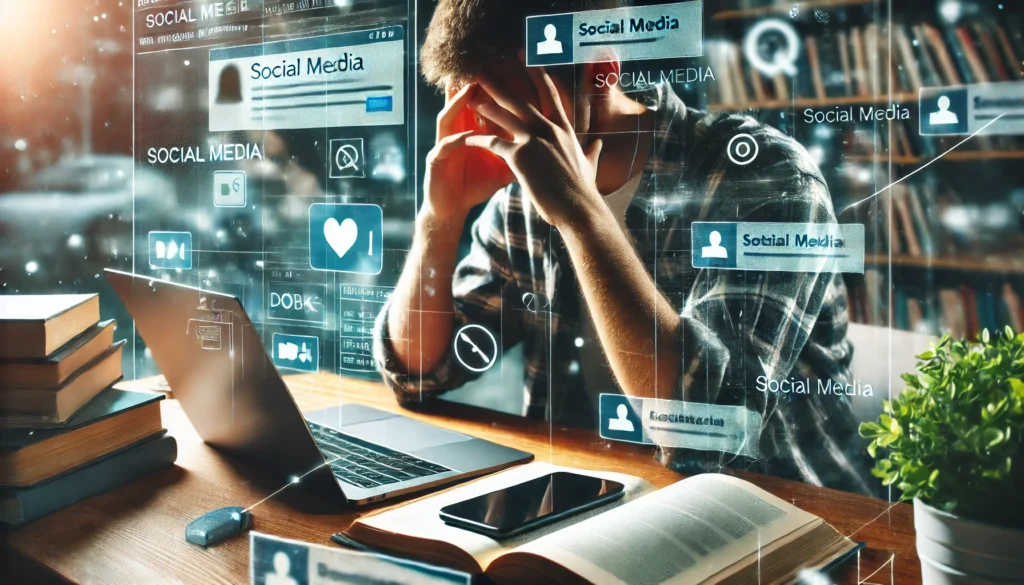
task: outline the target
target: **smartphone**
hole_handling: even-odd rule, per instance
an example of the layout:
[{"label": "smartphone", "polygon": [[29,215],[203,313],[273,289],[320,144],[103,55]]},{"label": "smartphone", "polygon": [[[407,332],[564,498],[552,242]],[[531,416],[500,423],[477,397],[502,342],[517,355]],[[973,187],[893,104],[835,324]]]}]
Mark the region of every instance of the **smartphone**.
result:
[{"label": "smartphone", "polygon": [[557,472],[444,507],[439,512],[441,519],[448,524],[498,539],[514,536],[560,520],[581,512],[621,498],[624,492],[624,485],[614,481],[568,472]]}]

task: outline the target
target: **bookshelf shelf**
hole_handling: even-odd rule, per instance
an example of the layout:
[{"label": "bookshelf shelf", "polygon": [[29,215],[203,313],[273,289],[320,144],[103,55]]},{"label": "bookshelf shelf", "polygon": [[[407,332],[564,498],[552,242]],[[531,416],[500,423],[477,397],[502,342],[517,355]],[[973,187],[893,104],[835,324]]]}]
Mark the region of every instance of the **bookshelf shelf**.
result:
[{"label": "bookshelf shelf", "polygon": [[1024,158],[1024,150],[990,150],[988,151],[970,151],[952,152],[945,156],[942,160],[957,161],[973,161],[999,159],[1017,159]]},{"label": "bookshelf shelf", "polygon": [[[725,10],[717,13],[713,16],[713,20],[732,20],[746,18],[751,18],[780,13],[788,13],[793,3],[786,3],[747,9]],[[828,8],[872,4],[875,0],[812,0],[800,3],[801,9]]]},{"label": "bookshelf shelf", "polygon": [[911,156],[901,156],[875,155],[846,155],[842,158],[843,162],[862,163],[868,163],[887,164],[891,163],[895,165],[911,165],[923,162],[922,158]]},{"label": "bookshelf shelf", "polygon": [[[1024,257],[1019,258],[1002,255],[982,256],[960,256],[928,257],[904,255],[892,255],[891,260],[893,266],[949,270],[969,272],[1002,273],[1019,275],[1024,273]],[[866,254],[864,264],[878,266],[890,263],[890,256],[883,254]]]},{"label": "bookshelf shelf", "polygon": [[715,104],[707,106],[709,110],[728,111],[740,111],[752,109],[823,108],[841,106],[874,105],[891,101],[901,103],[916,102],[918,95],[910,93],[900,93],[891,95],[883,94],[872,96],[865,96],[861,95],[837,97],[825,99],[807,98],[799,98],[795,100],[774,100],[759,102],[750,102],[739,104]]},{"label": "bookshelf shelf", "polygon": [[[973,151],[953,152],[941,158],[941,162],[970,162],[994,160],[1001,160],[1024,159],[1024,150],[1008,150],[1004,151],[995,150],[991,151]],[[880,154],[876,155],[863,154],[845,155],[842,162],[856,163],[891,164],[901,166],[908,166],[926,163],[933,158],[929,157],[905,156],[891,156]]]}]

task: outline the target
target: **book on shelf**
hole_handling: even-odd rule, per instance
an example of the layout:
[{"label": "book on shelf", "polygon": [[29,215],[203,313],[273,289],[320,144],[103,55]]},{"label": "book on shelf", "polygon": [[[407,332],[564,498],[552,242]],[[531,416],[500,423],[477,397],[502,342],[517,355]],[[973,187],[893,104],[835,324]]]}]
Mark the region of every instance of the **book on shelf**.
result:
[{"label": "book on shelf", "polygon": [[915,61],[919,65],[922,85],[926,87],[937,87],[943,84],[941,73],[934,55],[929,46],[928,38],[921,23],[917,23],[908,26],[907,34],[910,39]]},{"label": "book on shelf", "polygon": [[95,294],[63,294],[59,295],[0,295],[0,358],[45,358],[90,327],[99,322],[99,297]]},{"label": "book on shelf", "polygon": [[126,342],[122,340],[112,345],[100,355],[79,369],[59,386],[52,388],[0,388],[0,427],[27,427],[44,428],[64,425],[71,416],[103,390],[118,381],[122,376],[122,348]]},{"label": "book on shelf", "polygon": [[1008,323],[1015,332],[1020,332],[1024,331],[1024,311],[1020,297],[1016,292],[1010,283],[1004,283],[1001,291],[1007,319]]},{"label": "book on shelf", "polygon": [[926,286],[916,282],[894,284],[890,295],[886,294],[885,280],[882,269],[873,268],[865,271],[863,286],[849,287],[848,292],[848,303],[852,321],[870,325],[889,326],[889,307],[891,303],[892,327],[932,335],[948,333],[955,338],[974,339],[985,329],[998,332],[1008,325],[1015,331],[1021,331],[1024,324],[1021,296],[1011,282],[1001,284],[986,282],[982,284],[967,283]]},{"label": "book on shelf", "polygon": [[174,438],[162,432],[117,451],[107,454],[86,465],[28,487],[12,488],[0,488],[0,527],[13,528],[26,524],[64,507],[115,488],[173,464],[177,455],[177,445]]},{"label": "book on shelf", "polygon": [[64,427],[53,429],[0,429],[0,487],[28,486],[74,469],[107,454],[125,448],[163,430],[159,401],[165,397],[161,394],[127,391],[108,388],[70,418]]},{"label": "book on shelf", "polygon": [[380,551],[486,576],[498,584],[536,582],[557,583],[652,582],[739,584],[757,582],[786,582],[793,579],[799,569],[829,565],[857,549],[858,545],[818,518],[742,480],[721,474],[698,474],[659,490],[644,479],[616,473],[576,471],[619,481],[627,487],[623,499],[508,540],[499,541],[445,524],[437,515],[441,507],[564,469],[538,462],[510,470],[411,503],[360,518],[344,533],[350,538]]},{"label": "book on shelf", "polygon": [[805,42],[806,46],[806,55],[812,78],[814,90],[814,96],[818,99],[824,100],[827,96],[824,79],[822,74],[820,65],[817,40],[813,37],[807,37]]},{"label": "book on shelf", "polygon": [[847,30],[840,30],[836,34],[837,51],[839,55],[839,59],[842,83],[841,89],[835,92],[840,95],[855,95],[853,81],[853,71],[850,54],[850,44]]},{"label": "book on shelf", "polygon": [[56,387],[87,363],[96,358],[114,343],[114,320],[107,320],[92,326],[47,357],[39,358],[0,358],[0,387]]}]

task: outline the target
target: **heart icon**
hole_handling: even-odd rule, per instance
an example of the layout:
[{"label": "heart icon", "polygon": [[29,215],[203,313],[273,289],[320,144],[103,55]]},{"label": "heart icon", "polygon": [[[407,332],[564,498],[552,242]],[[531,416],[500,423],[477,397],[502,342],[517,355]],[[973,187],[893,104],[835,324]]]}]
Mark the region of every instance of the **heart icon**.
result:
[{"label": "heart icon", "polygon": [[340,259],[352,248],[355,243],[358,235],[358,227],[356,223],[353,219],[349,218],[344,219],[340,224],[335,218],[331,217],[326,220],[323,228],[325,238],[327,242],[335,252]]}]

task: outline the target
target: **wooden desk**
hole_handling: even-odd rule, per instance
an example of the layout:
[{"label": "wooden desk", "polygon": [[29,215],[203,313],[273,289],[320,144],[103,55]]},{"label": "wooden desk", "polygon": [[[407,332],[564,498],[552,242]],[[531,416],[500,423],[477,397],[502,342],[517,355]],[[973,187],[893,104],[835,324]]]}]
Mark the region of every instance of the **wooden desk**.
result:
[{"label": "wooden desk", "polygon": [[[230,505],[251,505],[270,493],[252,483],[245,467],[230,461],[200,440],[175,400],[163,401],[163,422],[178,442],[179,455],[175,466],[110,492],[79,503],[5,536],[5,564],[18,575],[12,582],[66,581],[109,585],[171,583],[248,583],[248,537],[238,538],[206,550],[185,542],[183,529],[189,521],[213,509]],[[364,403],[534,453],[538,460],[574,467],[608,470],[642,476],[661,488],[683,477],[658,465],[650,447],[601,440],[595,433],[559,427],[461,405],[444,404],[415,412],[401,410],[390,392],[377,384],[350,380],[327,374],[288,376],[288,383],[301,409],[310,410],[330,406],[342,401]],[[852,539],[869,543],[858,562],[851,562],[840,577],[840,583],[868,582],[888,585],[921,583],[914,541],[912,507],[754,474],[738,474],[782,498],[825,519]],[[305,515],[272,500],[254,510],[254,530],[332,546],[328,536],[347,527],[362,511],[331,515]]]}]

